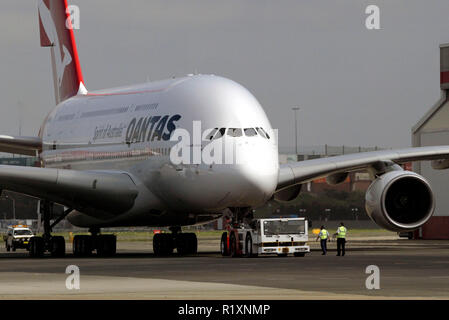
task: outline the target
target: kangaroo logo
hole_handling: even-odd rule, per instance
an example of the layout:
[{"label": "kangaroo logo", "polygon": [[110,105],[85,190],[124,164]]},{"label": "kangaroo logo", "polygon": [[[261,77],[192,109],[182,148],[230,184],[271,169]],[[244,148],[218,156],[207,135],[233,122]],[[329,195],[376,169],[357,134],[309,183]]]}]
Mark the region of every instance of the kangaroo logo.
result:
[{"label": "kangaroo logo", "polygon": [[61,43],[59,39],[57,30],[49,8],[45,5],[44,0],[39,0],[38,7],[42,23],[48,38],[52,44],[58,50],[54,50],[55,55],[54,60],[55,60],[57,77],[58,82],[58,86],[61,87],[62,82],[64,74],[66,68],[72,61],[72,57],[68,49]]}]

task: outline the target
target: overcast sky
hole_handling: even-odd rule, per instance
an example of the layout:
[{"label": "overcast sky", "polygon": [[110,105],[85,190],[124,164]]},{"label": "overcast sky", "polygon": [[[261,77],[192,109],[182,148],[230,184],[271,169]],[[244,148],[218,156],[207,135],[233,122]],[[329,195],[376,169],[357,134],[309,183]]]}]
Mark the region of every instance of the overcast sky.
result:
[{"label": "overcast sky", "polygon": [[[190,73],[216,74],[233,79],[248,88],[262,104],[275,128],[279,128],[281,147],[294,146],[294,122],[292,106],[299,105],[300,145],[336,145],[401,147],[411,145],[411,128],[439,98],[439,44],[449,42],[449,1],[404,1],[265,0],[69,0],[69,4],[79,5],[81,12],[80,30],[75,33],[83,72],[87,88],[91,90],[180,76]],[[0,134],[19,134],[19,118],[22,118],[22,135],[37,135],[40,124],[54,105],[49,49],[39,47],[37,0],[0,0],[0,93],[1,99]],[[370,3],[380,6],[380,30],[367,30],[365,26],[365,9]]]}]

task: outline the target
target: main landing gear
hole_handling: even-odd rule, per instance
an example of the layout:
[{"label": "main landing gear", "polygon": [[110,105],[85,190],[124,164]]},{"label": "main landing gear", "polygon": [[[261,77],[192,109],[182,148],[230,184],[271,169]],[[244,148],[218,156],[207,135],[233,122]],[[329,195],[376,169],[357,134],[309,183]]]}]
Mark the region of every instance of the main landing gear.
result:
[{"label": "main landing gear", "polygon": [[[61,236],[51,236],[52,228],[65,218],[73,209],[69,208],[51,224],[50,223],[53,213],[53,205],[50,201],[42,200],[41,205],[41,210],[44,229],[44,233],[42,237],[37,236],[30,238],[29,247],[29,255],[32,257],[42,257],[45,252],[49,252],[53,257],[64,257],[66,252],[65,239]],[[102,235],[99,228],[93,228],[89,229],[90,235],[78,235],[73,238],[73,254],[79,257],[92,255],[95,250],[98,256],[111,256],[116,254],[116,236],[110,234]]]},{"label": "main landing gear", "polygon": [[171,227],[170,230],[173,233],[163,233],[155,234],[153,238],[153,251],[156,256],[167,256],[172,254],[175,248],[180,255],[188,255],[197,253],[197,246],[198,248],[197,239],[195,233],[182,233],[180,227]]},{"label": "main landing gear", "polygon": [[74,237],[73,242],[73,254],[78,257],[82,257],[91,256],[94,250],[98,256],[104,257],[108,256],[112,256],[116,254],[116,236],[112,234],[100,234],[100,228],[92,228],[88,230],[92,235],[78,235]]},{"label": "main landing gear", "polygon": [[52,228],[66,217],[73,209],[69,208],[57,219],[50,225],[50,220],[53,214],[53,203],[43,200],[41,203],[41,209],[42,217],[44,228],[44,233],[42,237],[36,236],[30,238],[28,250],[31,257],[42,257],[45,252],[49,252],[53,257],[63,257],[65,254],[65,242],[64,237],[60,236],[52,236],[51,234]]}]

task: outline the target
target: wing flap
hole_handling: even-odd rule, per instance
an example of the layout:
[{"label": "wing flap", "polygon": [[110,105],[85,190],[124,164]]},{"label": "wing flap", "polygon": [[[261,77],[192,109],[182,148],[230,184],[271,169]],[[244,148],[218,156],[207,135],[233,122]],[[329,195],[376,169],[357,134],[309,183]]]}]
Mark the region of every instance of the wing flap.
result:
[{"label": "wing flap", "polygon": [[138,194],[137,188],[130,176],[122,172],[109,172],[81,171],[58,169],[28,167],[10,166],[0,165],[0,189],[13,191],[48,200],[73,208],[84,213],[93,215],[98,218],[110,218],[126,211],[132,207]]}]

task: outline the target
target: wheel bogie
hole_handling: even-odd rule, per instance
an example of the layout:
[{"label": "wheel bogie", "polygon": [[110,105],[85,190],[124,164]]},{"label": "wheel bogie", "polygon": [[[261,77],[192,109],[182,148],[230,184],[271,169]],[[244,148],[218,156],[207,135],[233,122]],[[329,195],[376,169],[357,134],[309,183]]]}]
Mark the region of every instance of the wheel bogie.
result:
[{"label": "wheel bogie", "polygon": [[95,250],[98,256],[106,257],[107,256],[112,256],[116,254],[116,236],[112,234],[101,234],[99,235],[78,235],[74,237],[73,242],[73,253],[75,256],[86,257],[91,256]]},{"label": "wheel bogie", "polygon": [[197,238],[195,233],[161,233],[159,234],[155,234],[153,238],[153,251],[156,256],[167,256],[172,254],[175,248],[179,255],[189,255],[196,254],[198,249],[198,243]]}]

